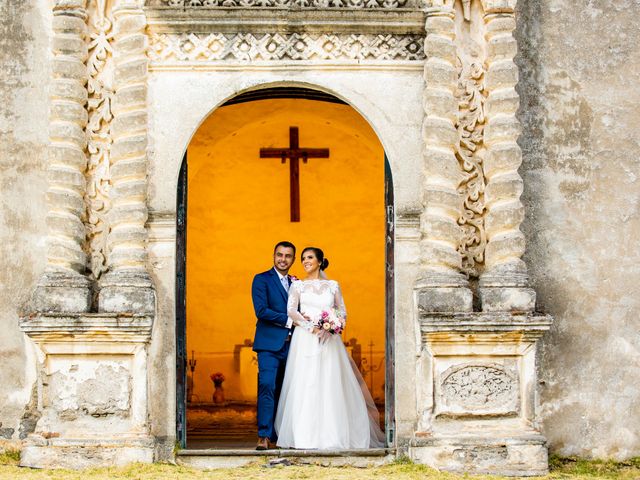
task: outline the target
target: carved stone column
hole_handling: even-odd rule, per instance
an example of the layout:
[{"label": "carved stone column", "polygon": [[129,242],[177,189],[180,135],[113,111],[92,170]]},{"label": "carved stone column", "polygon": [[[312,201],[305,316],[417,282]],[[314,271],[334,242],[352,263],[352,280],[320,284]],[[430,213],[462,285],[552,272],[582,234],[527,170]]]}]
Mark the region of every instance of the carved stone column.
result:
[{"label": "carved stone column", "polygon": [[422,239],[421,252],[424,273],[416,285],[417,306],[423,311],[439,312],[472,311],[472,296],[465,277],[461,272],[461,253],[457,250],[461,236],[461,230],[457,222],[462,206],[462,197],[458,190],[462,175],[455,153],[457,134],[455,126],[457,110],[457,102],[455,96],[457,81],[454,13],[452,0],[428,0],[425,47],[427,58],[424,71],[425,86],[424,99],[425,119],[423,125],[425,176],[425,208],[421,220]]},{"label": "carved stone column", "polygon": [[[519,199],[523,182],[516,171],[521,161],[521,153],[516,141],[520,128],[515,113],[519,105],[515,87],[518,72],[513,60],[517,46],[512,35],[515,24],[513,15],[515,0],[463,0],[453,6],[455,13],[430,16],[444,26],[437,37],[440,45],[446,45],[447,61],[433,59],[433,43],[427,38],[427,55],[443,74],[439,78],[456,78],[452,67],[457,60],[459,87],[456,107],[458,134],[456,150],[460,171],[464,173],[459,191],[465,196],[457,220],[463,229],[458,249],[463,259],[462,267],[471,277],[480,274],[480,296],[483,312],[433,312],[419,303],[416,311],[422,334],[422,350],[418,361],[417,384],[418,423],[408,450],[412,459],[442,470],[505,475],[543,475],[548,469],[546,441],[539,428],[536,370],[536,343],[553,322],[549,316],[533,313],[535,294],[526,285],[526,267],[521,258],[524,251],[524,240],[519,228],[524,212]],[[442,83],[427,78],[427,112],[439,111],[434,107],[429,108],[431,97],[451,99],[435,88]],[[442,142],[437,151],[443,151],[449,145]],[[452,174],[448,187],[454,187]]]},{"label": "carved stone column", "polygon": [[487,243],[485,254],[485,269],[480,278],[480,297],[483,311],[533,311],[535,307],[535,293],[528,285],[527,268],[522,258],[525,248],[525,238],[519,228],[524,216],[524,208],[519,199],[523,189],[523,182],[518,172],[522,159],[522,153],[517,143],[521,125],[515,115],[519,104],[519,98],[515,88],[518,78],[518,70],[513,60],[517,50],[517,45],[512,33],[516,26],[514,12],[516,0],[483,0],[487,59],[486,88],[488,92],[486,103],[486,122],[484,140],[487,151],[484,167],[486,181],[485,196],[486,215],[485,220]]},{"label": "carved stone column", "polygon": [[146,105],[148,60],[146,54],[147,40],[145,32],[146,20],[141,0],[121,0],[113,7],[115,40],[114,44],[115,78],[114,118],[112,130],[113,142],[111,153],[112,165],[111,169],[113,201],[110,213],[109,254],[109,271],[100,282],[99,305],[100,311],[119,312],[152,313],[155,309],[155,296],[153,286],[146,267],[147,257],[146,245],[147,237],[145,226],[147,215],[146,195],[147,191],[147,110]]},{"label": "carved stone column", "polygon": [[86,103],[87,99],[87,72],[85,64],[87,57],[87,46],[85,42],[87,13],[84,0],[56,0],[53,9],[52,67],[50,127],[50,143],[48,149],[48,188],[47,192],[48,210],[47,218],[48,232],[47,240],[48,248],[46,269],[35,290],[32,308],[37,311],[87,312],[91,304],[91,293],[90,282],[84,274],[86,266],[86,255],[83,249],[85,238],[85,227],[83,223],[85,182],[84,172],[87,165],[85,128],[87,121]]}]

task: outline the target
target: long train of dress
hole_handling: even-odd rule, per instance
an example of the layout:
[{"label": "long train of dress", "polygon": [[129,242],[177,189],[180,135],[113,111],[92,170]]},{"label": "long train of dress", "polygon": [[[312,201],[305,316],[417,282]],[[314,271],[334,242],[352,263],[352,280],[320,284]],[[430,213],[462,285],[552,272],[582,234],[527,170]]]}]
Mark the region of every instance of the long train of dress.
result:
[{"label": "long train of dress", "polygon": [[357,368],[344,346],[340,335],[333,335],[324,343],[319,343],[319,337],[311,332],[313,327],[304,318],[302,314],[315,318],[324,310],[335,308],[345,312],[344,304],[338,283],[332,280],[295,281],[291,286],[288,308],[288,315],[295,319],[301,327],[295,329],[291,342],[283,384],[275,420],[275,428],[278,435],[277,445],[286,448],[311,449],[356,449],[380,447],[384,445],[384,436],[378,424],[378,412]]}]

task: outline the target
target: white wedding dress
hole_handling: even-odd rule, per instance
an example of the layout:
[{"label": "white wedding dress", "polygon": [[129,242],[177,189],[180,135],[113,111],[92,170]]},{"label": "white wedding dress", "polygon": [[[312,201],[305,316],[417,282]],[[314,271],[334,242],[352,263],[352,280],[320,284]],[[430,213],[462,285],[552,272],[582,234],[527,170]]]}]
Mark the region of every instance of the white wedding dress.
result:
[{"label": "white wedding dress", "polygon": [[378,424],[378,411],[355,364],[346,350],[340,335],[331,335],[325,343],[320,343],[318,335],[312,333],[313,325],[302,316],[317,318],[322,311],[329,311],[332,307],[346,313],[338,282],[331,280],[320,279],[294,282],[289,289],[288,315],[298,323],[293,333],[275,420],[275,429],[278,435],[277,446],[285,448],[308,449],[356,449],[382,447],[384,443],[384,436]]}]

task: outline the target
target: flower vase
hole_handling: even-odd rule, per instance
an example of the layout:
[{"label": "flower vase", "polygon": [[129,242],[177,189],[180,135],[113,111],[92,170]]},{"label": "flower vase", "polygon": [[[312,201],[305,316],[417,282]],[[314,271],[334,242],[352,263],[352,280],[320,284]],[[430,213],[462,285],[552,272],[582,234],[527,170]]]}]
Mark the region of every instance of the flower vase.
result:
[{"label": "flower vase", "polygon": [[224,394],[224,390],[222,386],[222,382],[218,383],[214,383],[214,390],[213,397],[212,399],[214,404],[219,404],[224,403],[225,399]]}]

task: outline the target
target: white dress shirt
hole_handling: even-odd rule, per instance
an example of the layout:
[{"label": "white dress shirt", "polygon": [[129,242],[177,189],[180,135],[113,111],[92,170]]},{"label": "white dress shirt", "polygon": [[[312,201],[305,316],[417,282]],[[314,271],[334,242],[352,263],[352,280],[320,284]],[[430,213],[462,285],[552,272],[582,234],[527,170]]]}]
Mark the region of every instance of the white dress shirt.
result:
[{"label": "white dress shirt", "polygon": [[[289,276],[287,275],[282,275],[274,266],[274,269],[278,276],[281,283],[287,292],[288,294],[289,288]],[[286,328],[291,329],[293,324],[293,319],[289,317],[288,317],[286,325]]]}]

